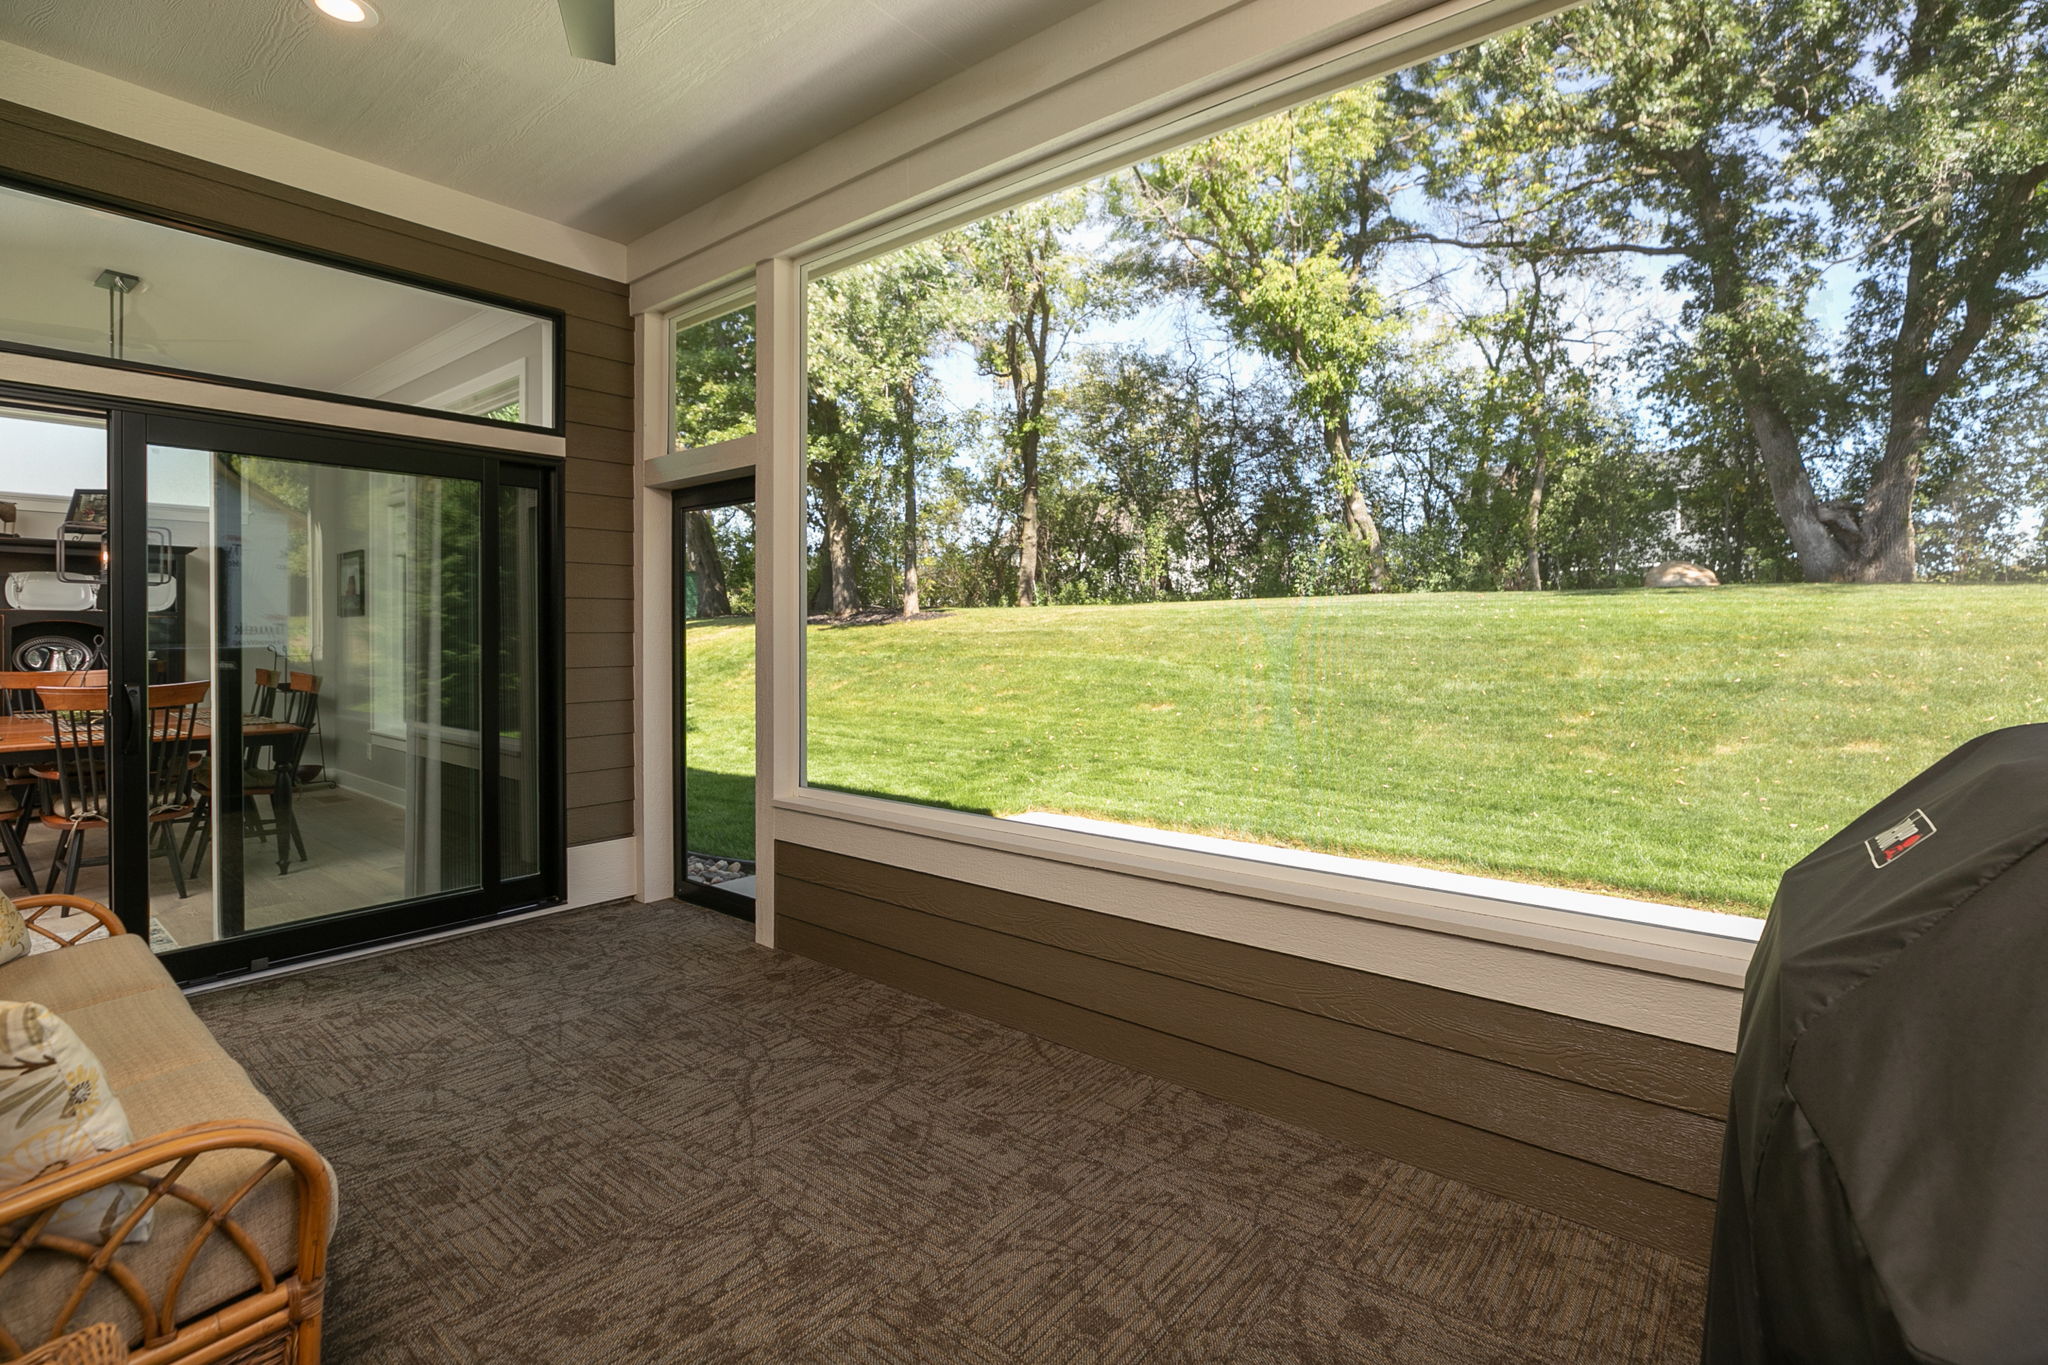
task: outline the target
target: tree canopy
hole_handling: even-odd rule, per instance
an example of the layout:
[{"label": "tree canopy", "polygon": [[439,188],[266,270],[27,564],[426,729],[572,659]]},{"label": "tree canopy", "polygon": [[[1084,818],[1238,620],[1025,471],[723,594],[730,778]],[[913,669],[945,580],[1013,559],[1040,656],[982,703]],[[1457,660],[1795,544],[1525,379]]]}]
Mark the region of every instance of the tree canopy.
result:
[{"label": "tree canopy", "polygon": [[[1697,558],[1729,581],[2043,577],[2043,383],[2048,357],[2048,0],[1601,0],[812,282],[810,311],[811,463],[818,610],[1463,588],[1532,590],[1628,584],[1658,558]],[[678,434],[716,440],[753,401],[749,317],[678,342]]]}]

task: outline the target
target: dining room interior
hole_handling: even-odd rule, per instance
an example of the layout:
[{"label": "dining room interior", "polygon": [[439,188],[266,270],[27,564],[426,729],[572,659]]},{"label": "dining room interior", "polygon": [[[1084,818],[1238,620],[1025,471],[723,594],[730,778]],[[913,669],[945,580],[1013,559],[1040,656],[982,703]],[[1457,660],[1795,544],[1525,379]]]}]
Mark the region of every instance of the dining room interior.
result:
[{"label": "dining room interior", "polygon": [[[428,896],[474,883],[482,854],[480,736],[481,487],[476,483],[168,445],[146,449],[144,600],[147,608],[146,703],[155,722],[175,712],[174,689],[196,685],[196,731],[183,755],[158,754],[150,769],[149,934],[161,950],[206,943],[260,929]],[[91,730],[74,746],[53,718],[50,688],[107,687],[109,582],[122,568],[108,542],[109,466],[106,419],[92,413],[0,405],[0,449],[8,454],[0,503],[15,509],[0,544],[0,651],[8,773],[8,878],[24,892],[61,891],[108,899],[108,823]],[[499,740],[512,807],[521,800],[518,718]],[[534,859],[529,823],[507,819],[508,858]],[[516,641],[490,676],[519,705]],[[533,605],[534,573],[507,582],[512,613]],[[212,743],[225,707],[238,715],[239,747]],[[537,512],[532,490],[510,490],[510,518]],[[222,857],[223,830],[238,834],[237,857]],[[179,741],[156,723],[152,749]],[[240,788],[229,811],[220,796],[231,777]]]}]

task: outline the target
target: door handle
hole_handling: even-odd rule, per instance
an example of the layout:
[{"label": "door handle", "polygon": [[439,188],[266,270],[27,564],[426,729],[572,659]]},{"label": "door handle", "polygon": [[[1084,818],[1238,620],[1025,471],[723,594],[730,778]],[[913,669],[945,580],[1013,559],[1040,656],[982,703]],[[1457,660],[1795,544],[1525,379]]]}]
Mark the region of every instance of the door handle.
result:
[{"label": "door handle", "polygon": [[147,722],[143,688],[139,685],[129,684],[124,686],[125,700],[125,733],[122,740],[122,752],[126,755],[133,755],[141,752],[142,729]]}]

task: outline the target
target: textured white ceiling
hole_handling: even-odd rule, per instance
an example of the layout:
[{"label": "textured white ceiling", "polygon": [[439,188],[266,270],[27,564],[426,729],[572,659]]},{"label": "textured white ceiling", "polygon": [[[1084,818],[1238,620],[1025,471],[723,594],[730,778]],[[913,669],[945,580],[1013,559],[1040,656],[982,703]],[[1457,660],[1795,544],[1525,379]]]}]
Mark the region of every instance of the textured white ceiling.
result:
[{"label": "textured white ceiling", "polygon": [[0,38],[271,129],[621,242],[633,238],[1085,7],[1087,0],[617,0],[620,63],[614,69],[568,57],[554,0],[374,0],[383,20],[373,28],[350,29],[319,17],[301,0],[9,0],[0,6]]}]

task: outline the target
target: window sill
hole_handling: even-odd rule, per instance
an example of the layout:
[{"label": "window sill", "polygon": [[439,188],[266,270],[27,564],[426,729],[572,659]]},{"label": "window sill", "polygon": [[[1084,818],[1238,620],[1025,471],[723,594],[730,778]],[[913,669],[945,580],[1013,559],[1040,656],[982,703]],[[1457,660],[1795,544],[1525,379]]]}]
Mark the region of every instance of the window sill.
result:
[{"label": "window sill", "polygon": [[806,787],[775,801],[776,810],[837,820],[1246,898],[1554,954],[1723,987],[1741,988],[1762,920],[1502,880],[1047,814],[997,818]]}]

